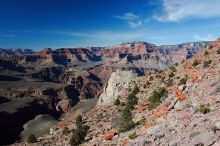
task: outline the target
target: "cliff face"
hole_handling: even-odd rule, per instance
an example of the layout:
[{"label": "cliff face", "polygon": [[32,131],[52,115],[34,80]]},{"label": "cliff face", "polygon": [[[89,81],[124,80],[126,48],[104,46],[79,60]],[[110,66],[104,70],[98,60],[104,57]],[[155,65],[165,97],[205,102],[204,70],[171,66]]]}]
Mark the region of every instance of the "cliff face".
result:
[{"label": "cliff face", "polygon": [[111,74],[111,76],[108,81],[103,90],[103,91],[99,97],[97,104],[97,107],[103,106],[112,105],[115,100],[120,96],[124,89],[128,88],[129,83],[131,82],[133,78],[137,76],[137,74],[132,71],[116,71]]}]

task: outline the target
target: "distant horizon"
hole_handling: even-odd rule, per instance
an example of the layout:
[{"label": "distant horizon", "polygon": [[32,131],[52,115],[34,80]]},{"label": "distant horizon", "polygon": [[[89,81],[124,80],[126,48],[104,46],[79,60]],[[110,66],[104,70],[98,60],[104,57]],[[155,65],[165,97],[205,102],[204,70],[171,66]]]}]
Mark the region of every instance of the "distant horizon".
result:
[{"label": "distant horizon", "polygon": [[146,40],[154,44],[161,45],[178,44],[182,42],[209,41],[214,40],[220,36],[220,22],[220,0],[212,0],[212,2],[205,0],[125,0],[107,0],[109,1],[101,0],[15,0],[2,0],[0,3],[0,14],[1,18],[0,29],[0,46],[4,48],[30,48],[37,49],[49,46],[52,48],[72,47],[99,46],[111,46],[123,42],[127,42],[135,40],[145,41]]},{"label": "distant horizon", "polygon": [[19,49],[23,50],[25,49],[29,49],[33,51],[38,51],[42,50],[46,48],[49,48],[53,50],[64,48],[76,49],[79,48],[102,48],[113,47],[119,45],[125,44],[128,43],[139,42],[143,42],[151,44],[157,46],[155,47],[166,46],[179,45],[188,43],[192,43],[207,42],[212,42],[216,40],[211,40],[213,41],[197,41],[189,42],[185,42],[174,44],[164,44],[158,45],[150,42],[144,41],[135,41],[123,42],[118,44],[114,44],[109,46],[86,46],[70,47],[57,47],[59,48],[54,47],[56,48],[50,47],[34,48],[18,48],[12,47],[6,48],[0,47],[0,49],[7,49],[5,50],[12,49]]}]

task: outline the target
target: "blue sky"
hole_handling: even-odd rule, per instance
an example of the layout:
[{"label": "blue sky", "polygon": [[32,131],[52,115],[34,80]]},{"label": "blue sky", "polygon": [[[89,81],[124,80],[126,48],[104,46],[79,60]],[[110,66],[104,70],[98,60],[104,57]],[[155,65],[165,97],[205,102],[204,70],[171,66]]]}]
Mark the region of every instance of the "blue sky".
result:
[{"label": "blue sky", "polygon": [[190,41],[213,40],[220,36],[220,7],[220,0],[155,0],[0,0],[0,47],[5,48],[26,48],[41,49],[47,47],[55,48],[66,47],[106,46],[111,45],[118,44],[129,41],[145,41],[159,45],[164,44],[173,44]]}]

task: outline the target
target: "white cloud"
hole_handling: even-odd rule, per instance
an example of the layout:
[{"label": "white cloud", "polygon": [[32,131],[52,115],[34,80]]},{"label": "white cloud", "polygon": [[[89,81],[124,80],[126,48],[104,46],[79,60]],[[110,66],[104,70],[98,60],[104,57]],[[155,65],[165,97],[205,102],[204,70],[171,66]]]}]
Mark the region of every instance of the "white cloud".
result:
[{"label": "white cloud", "polygon": [[213,41],[214,39],[213,35],[211,34],[206,35],[208,36],[201,36],[197,34],[195,34],[194,37],[196,40],[203,41]]},{"label": "white cloud", "polygon": [[165,14],[159,15],[155,15],[154,18],[159,21],[169,21],[178,22],[185,18],[190,17],[198,17],[205,18],[216,17],[220,17],[220,8],[219,10],[220,5],[220,1],[218,0],[176,0],[163,0],[163,13]]},{"label": "white cloud", "polygon": [[129,12],[127,13],[126,13],[121,16],[115,16],[115,18],[125,21],[129,26],[129,27],[133,28],[137,28],[141,26],[142,26],[142,20],[138,17],[140,16],[133,14],[135,13]]},{"label": "white cloud", "polygon": [[145,35],[142,33],[136,32],[138,33],[132,32],[120,32],[104,31],[88,32],[89,33],[83,32],[74,32],[58,31],[49,31],[49,33],[57,34],[62,35],[72,36],[76,37],[80,37],[91,40],[100,41],[98,40],[115,41],[127,41],[135,39],[139,39],[143,37]]}]

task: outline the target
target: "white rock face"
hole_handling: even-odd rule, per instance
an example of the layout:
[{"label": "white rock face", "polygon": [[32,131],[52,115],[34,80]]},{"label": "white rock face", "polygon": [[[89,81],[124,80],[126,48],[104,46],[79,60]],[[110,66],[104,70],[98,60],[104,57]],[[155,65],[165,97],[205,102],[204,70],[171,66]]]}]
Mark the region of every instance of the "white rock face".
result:
[{"label": "white rock face", "polygon": [[128,87],[129,83],[133,78],[137,76],[137,74],[132,71],[117,71],[112,73],[110,78],[104,88],[102,94],[101,94],[97,103],[97,107],[109,105],[113,104],[113,103],[126,87]]}]

